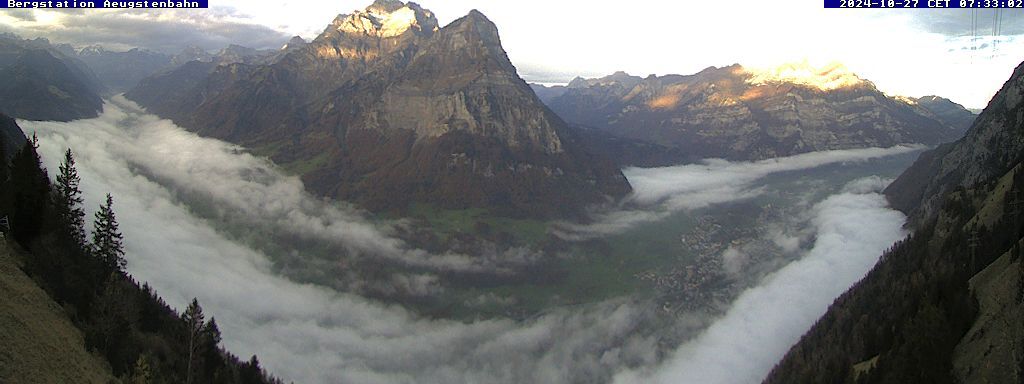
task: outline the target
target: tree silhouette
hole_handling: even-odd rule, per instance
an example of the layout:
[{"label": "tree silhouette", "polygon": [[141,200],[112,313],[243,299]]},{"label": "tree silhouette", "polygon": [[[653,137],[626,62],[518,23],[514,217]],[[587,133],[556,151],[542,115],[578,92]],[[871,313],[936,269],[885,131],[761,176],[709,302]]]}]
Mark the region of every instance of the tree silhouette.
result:
[{"label": "tree silhouette", "polygon": [[123,248],[123,237],[119,230],[117,221],[112,206],[112,196],[108,193],[106,196],[106,201],[95,214],[92,246],[93,254],[105,268],[107,273],[120,272],[124,272],[126,265]]},{"label": "tree silhouette", "polygon": [[193,375],[193,364],[200,345],[200,339],[203,335],[205,327],[203,311],[195,297],[182,316],[186,325],[187,353],[187,362],[186,383],[191,384]]},{"label": "tree silhouette", "polygon": [[84,213],[82,206],[83,200],[81,196],[80,183],[80,178],[75,167],[75,161],[72,153],[69,148],[65,154],[64,160],[60,166],[55,185],[54,196],[54,206],[62,223],[73,241],[81,246],[85,246]]},{"label": "tree silhouette", "polygon": [[11,201],[12,213],[10,219],[11,231],[17,241],[23,246],[27,248],[32,240],[40,235],[47,204],[46,200],[50,190],[49,179],[45,169],[41,164],[40,158],[37,152],[38,140],[34,133],[32,139],[26,143],[12,159],[11,166],[9,187],[13,194]]}]

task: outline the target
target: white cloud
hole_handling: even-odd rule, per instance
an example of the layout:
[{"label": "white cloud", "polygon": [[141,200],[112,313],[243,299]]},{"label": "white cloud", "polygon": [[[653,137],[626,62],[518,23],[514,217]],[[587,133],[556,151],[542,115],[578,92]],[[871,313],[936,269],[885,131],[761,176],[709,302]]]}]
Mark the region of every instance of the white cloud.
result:
[{"label": "white cloud", "polygon": [[[568,239],[583,239],[623,232],[639,224],[660,220],[674,212],[702,208],[712,205],[747,199],[757,196],[763,192],[762,188],[752,187],[755,181],[776,173],[809,169],[829,164],[866,161],[872,159],[908,153],[923,150],[924,146],[896,146],[888,148],[870,148],[814,152],[753,162],[734,162],[718,159],[709,159],[699,164],[694,164],[654,168],[627,168],[623,172],[635,190],[627,200],[635,204],[626,204],[622,209],[596,213],[594,222],[586,224],[562,223],[555,227],[555,234]],[[785,242],[779,246],[786,246]]]},{"label": "white cloud", "polygon": [[[18,121],[26,132],[38,131],[45,165],[54,170],[65,148],[74,148],[87,209],[96,209],[108,191],[115,197],[115,209],[124,234],[129,271],[139,280],[149,282],[173,307],[180,308],[197,296],[208,314],[219,319],[226,347],[241,355],[258,354],[266,368],[288,380],[307,383],[350,382],[373,383],[530,382],[563,382],[575,378],[607,379],[620,366],[637,366],[655,362],[656,337],[644,332],[648,311],[624,299],[570,310],[557,310],[522,323],[502,318],[468,323],[423,318],[398,306],[384,304],[310,284],[297,283],[277,275],[266,255],[225,236],[208,220],[197,218],[179,198],[183,190],[205,195],[210,205],[225,205],[226,210],[256,218],[271,216],[281,221],[281,228],[293,225],[358,249],[372,247],[406,254],[411,253],[358,217],[296,194],[297,181],[276,174],[267,164],[223,143],[198,137],[148,115],[132,110],[130,104],[107,104],[102,117],[68,123]],[[397,278],[396,286],[406,286],[413,290],[431,290],[432,277],[417,275]],[[312,209],[323,216],[303,217]],[[422,253],[425,262],[433,262],[433,256]]]},{"label": "white cloud", "polygon": [[[657,369],[624,372],[615,378],[621,383],[680,383],[725,384],[759,383],[784,354],[819,317],[824,314],[829,304],[855,282],[862,278],[875,263],[883,251],[905,235],[902,227],[905,217],[900,213],[888,208],[884,197],[877,192],[886,184],[877,178],[852,183],[844,193],[832,196],[816,205],[813,223],[818,232],[814,247],[801,258],[765,278],[763,282],[741,294],[724,316],[715,322],[698,337],[682,346]],[[873,191],[865,191],[865,186],[873,183]]]},{"label": "white cloud", "polygon": [[[129,270],[137,279],[148,282],[177,309],[197,296],[209,314],[219,319],[227,348],[241,355],[258,354],[266,367],[286,379],[299,382],[422,383],[479,382],[607,382],[619,370],[645,376],[664,355],[664,318],[645,303],[621,300],[554,310],[526,321],[499,319],[466,322],[424,318],[405,309],[282,277],[267,256],[216,226],[223,217],[287,231],[304,232],[342,248],[441,268],[459,268],[478,265],[457,255],[435,255],[408,248],[353,210],[308,197],[294,178],[281,176],[269,163],[216,140],[203,139],[134,109],[130,104],[118,99],[98,118],[66,123],[19,121],[25,131],[40,133],[42,156],[52,170],[66,147],[75,150],[87,208],[95,209],[108,191],[115,196],[115,209],[125,235]],[[886,209],[879,195],[848,192],[821,202],[815,210],[818,235],[813,251],[740,297],[732,311],[697,340],[675,353],[656,378],[691,373],[686,364],[698,364],[710,377],[728,364],[729,373],[756,377],[803,331],[828,302],[874,260],[865,254],[898,236],[902,217]],[[825,159],[856,159],[864,156],[818,154],[802,161],[784,161],[780,164],[719,164],[705,175],[705,187],[714,190],[733,182],[739,195],[757,172],[740,172],[735,169],[795,169],[791,162],[811,166]],[[414,274],[393,277],[388,284],[428,295],[435,287],[431,275]],[[679,194],[696,192],[650,181],[647,201],[664,203]],[[203,204],[223,210],[209,219],[198,217],[195,210]],[[745,349],[737,340],[769,340],[764,349]],[[684,334],[693,328],[692,318],[684,318],[673,332]],[[730,359],[740,352],[751,361]],[[744,321],[754,314],[759,322]],[[802,289],[814,295],[799,296]]]}]

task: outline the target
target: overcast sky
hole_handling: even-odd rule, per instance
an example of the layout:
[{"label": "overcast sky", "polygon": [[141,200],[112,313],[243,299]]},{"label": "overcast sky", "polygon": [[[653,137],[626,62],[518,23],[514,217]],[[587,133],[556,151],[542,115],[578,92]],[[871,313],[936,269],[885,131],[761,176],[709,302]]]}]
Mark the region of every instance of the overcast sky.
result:
[{"label": "overcast sky", "polygon": [[[497,23],[506,50],[527,81],[565,82],[577,75],[594,77],[621,70],[637,75],[695,72],[709,66],[723,66],[737,63],[758,68],[807,59],[816,65],[839,61],[889,94],[913,96],[940,94],[972,108],[983,107],[1024,57],[1024,15],[1020,9],[1003,11],[999,37],[994,36],[995,14],[992,10],[978,11],[976,29],[972,27],[972,10],[872,10],[824,9],[820,0],[785,0],[766,2],[712,2],[631,0],[613,6],[611,2],[531,0],[422,0],[421,5],[433,11],[444,25],[476,8]],[[98,43],[117,48],[140,46],[171,52],[192,44],[212,50],[234,43],[261,48],[278,47],[294,34],[309,39],[320,33],[335,15],[366,7],[370,0],[298,1],[210,0],[211,10],[102,11],[88,10],[70,13],[0,10],[0,29],[31,37],[43,36],[55,41],[82,45]]]}]

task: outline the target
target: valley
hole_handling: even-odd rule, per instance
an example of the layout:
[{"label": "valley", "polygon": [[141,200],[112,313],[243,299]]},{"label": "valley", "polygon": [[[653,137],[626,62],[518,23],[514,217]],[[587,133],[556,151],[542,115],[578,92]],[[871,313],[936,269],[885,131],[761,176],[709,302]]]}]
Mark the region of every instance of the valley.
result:
[{"label": "valley", "polygon": [[[1024,376],[1024,328],[1015,318],[1024,302],[1024,263],[1020,262],[1024,76],[1024,17],[994,9],[972,11],[969,31],[956,9],[932,13],[841,13],[804,5],[772,16],[764,4],[737,5],[639,2],[614,6],[580,2],[446,2],[426,4],[396,0],[285,5],[227,0],[210,8],[56,11],[30,8],[0,11],[0,151],[0,289],[0,329],[14,349],[0,352],[0,382],[78,382],[108,384],[459,383],[949,383],[1011,383]],[[992,36],[979,36],[979,21],[992,23]],[[706,11],[730,15],[727,24]]]},{"label": "valley", "polygon": [[[713,163],[714,167],[695,165],[661,169],[625,169],[628,178],[655,171],[689,178],[682,191],[653,191],[636,182],[638,196],[651,192],[666,194],[664,199],[632,202],[603,214],[606,218],[623,214],[647,218],[621,225],[615,218],[582,223],[504,218],[478,210],[444,210],[420,205],[409,218],[376,216],[342,204],[324,202],[306,192],[298,180],[281,169],[230,144],[198,137],[144,112],[127,100],[114,98],[100,118],[64,124],[21,122],[25,129],[40,133],[42,155],[48,163],[63,146],[78,148],[85,191],[113,190],[124,198],[130,269],[173,301],[196,295],[224,319],[241,324],[262,323],[268,314],[256,314],[230,304],[245,292],[223,287],[221,283],[257,279],[303,291],[311,289],[355,306],[402,305],[403,315],[421,326],[502,324],[509,332],[562,318],[588,322],[605,311],[628,311],[630,325],[620,332],[637,332],[669,348],[693,337],[713,319],[724,314],[740,294],[806,252],[815,241],[814,206],[859,180],[891,179],[912,161],[920,149],[904,148],[814,154],[762,163]],[[290,372],[271,348],[251,344],[266,331],[224,325],[225,339],[233,350],[257,352],[275,372]],[[234,272],[215,272],[220,278],[193,276],[187,287],[180,284],[181,273],[195,263],[228,267]],[[198,232],[161,235],[184,243],[158,241],[144,230],[155,225]],[[618,334],[594,340],[597,349],[619,348],[635,339]],[[344,315],[345,310],[308,313],[322,320]],[[553,345],[541,349],[540,355],[568,353]],[[197,236],[216,240],[212,245],[185,240]],[[360,324],[338,325],[323,329],[332,333]],[[264,326],[299,321],[288,315]],[[607,326],[600,322],[578,330],[586,333]],[[234,261],[220,260],[225,251],[237,255]],[[158,255],[169,253],[189,257],[178,260]],[[673,198],[687,201],[679,207],[669,203]],[[87,202],[101,197],[85,193]],[[727,196],[721,194],[723,186],[733,191]]]}]

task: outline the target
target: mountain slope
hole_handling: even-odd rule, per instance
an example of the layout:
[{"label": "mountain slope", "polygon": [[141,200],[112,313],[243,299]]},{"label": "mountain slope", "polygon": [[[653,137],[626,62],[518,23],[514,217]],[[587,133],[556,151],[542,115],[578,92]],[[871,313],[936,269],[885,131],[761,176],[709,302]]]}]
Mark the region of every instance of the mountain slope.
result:
[{"label": "mountain slope", "polygon": [[0,352],[0,382],[11,383],[44,383],[69,382],[105,384],[113,379],[106,364],[86,350],[83,336],[68,318],[61,307],[56,303],[33,281],[21,271],[19,258],[11,245],[0,239],[0,297],[5,297],[0,303],[0,345],[4,346]]},{"label": "mountain slope", "polygon": [[59,52],[45,41],[25,41],[6,35],[0,37],[0,75],[5,81],[0,84],[0,112],[18,118],[33,120],[47,120],[66,121],[97,116],[102,107],[102,100],[99,95],[102,91],[102,87],[84,64]]},{"label": "mountain slope", "polygon": [[1018,67],[1010,79],[994,97],[982,114],[978,116],[964,138],[954,144],[941,147],[924,156],[887,188],[886,193],[895,207],[908,213],[916,220],[931,217],[947,192],[958,187],[966,188],[1004,174],[1021,160],[1024,141],[1019,131],[1024,119],[1018,113],[1024,87],[1024,68]]},{"label": "mountain slope", "polygon": [[1019,148],[1024,140],[1024,64],[1020,65],[961,140],[925,154],[885,191],[895,205],[912,216],[916,233],[892,248],[866,277],[835,302],[823,318],[795,345],[769,376],[766,383],[848,383],[901,382],[959,383],[1018,382],[1024,377],[1024,327],[1019,318],[1024,300],[1024,265],[1020,257],[1024,228],[1024,166]]},{"label": "mountain slope", "polygon": [[567,121],[625,138],[636,139],[683,150],[695,158],[710,157],[744,160],[755,160],[814,151],[916,143],[937,144],[957,139],[966,127],[952,127],[922,107],[883,94],[870,82],[860,78],[838,65],[815,69],[806,64],[794,64],[768,71],[751,69],[736,65],[721,68],[711,67],[696,74],[638,77],[619,72],[600,79],[574,79],[561,95],[553,97],[546,103]]},{"label": "mountain slope", "polygon": [[120,93],[133,87],[142,79],[168,66],[171,60],[170,56],[137,48],[122,52],[109,51],[97,46],[91,46],[78,51],[76,57],[84,62],[96,75],[100,82],[106,86],[111,93]]},{"label": "mountain slope", "polygon": [[21,149],[27,141],[27,139],[21,129],[16,123],[14,119],[1,113],[0,115],[0,149],[2,149],[3,156],[0,161],[10,161],[17,151]]},{"label": "mountain slope", "polygon": [[932,95],[918,98],[914,101],[917,105],[928,110],[936,119],[964,133],[972,124],[977,115],[961,105],[950,100],[942,97]]},{"label": "mountain slope", "polygon": [[[477,10],[440,29],[431,11],[395,0],[379,0],[364,10],[337,17],[320,36],[268,65],[215,69],[191,90],[167,92],[150,80],[126,95],[152,111],[201,134],[242,144],[301,175],[308,188],[322,195],[351,200],[373,210],[402,210],[410,202],[434,204],[446,208],[482,207],[505,215],[550,217],[580,214],[585,206],[625,196],[631,187],[613,163],[588,149],[579,135],[545,107],[517,73],[501,46],[496,26]],[[201,101],[195,108],[181,107],[149,95],[192,93],[203,96],[182,98]]]}]

